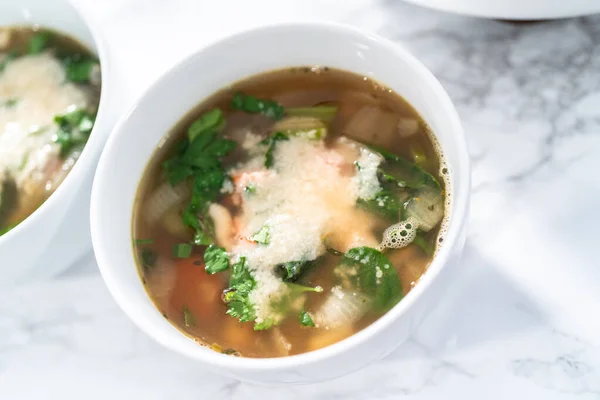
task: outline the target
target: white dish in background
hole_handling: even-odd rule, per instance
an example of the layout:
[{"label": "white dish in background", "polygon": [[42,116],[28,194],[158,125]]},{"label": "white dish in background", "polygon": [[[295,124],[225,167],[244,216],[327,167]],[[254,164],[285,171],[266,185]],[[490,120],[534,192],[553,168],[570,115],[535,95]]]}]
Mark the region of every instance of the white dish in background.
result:
[{"label": "white dish in background", "polygon": [[600,0],[404,0],[418,5],[449,12],[479,17],[512,20],[542,20],[573,17],[600,13]]},{"label": "white dish in background", "polygon": [[89,231],[89,206],[92,181],[97,161],[112,126],[107,115],[110,75],[106,49],[96,29],[66,0],[17,0],[0,2],[0,26],[13,25],[37,25],[54,29],[78,40],[98,56],[101,66],[103,79],[99,107],[94,128],[81,156],[65,179],[49,199],[19,225],[6,234],[0,237],[0,287],[49,277],[66,269],[92,247]]},{"label": "white dish in background", "polygon": [[[111,293],[119,305],[142,330],[163,345],[184,355],[201,361],[212,370],[241,379],[265,384],[296,383],[322,381],[351,372],[385,356],[407,339],[411,331],[438,301],[460,256],[464,241],[470,190],[469,160],[462,128],[457,113],[448,96],[434,76],[416,59],[400,47],[380,37],[339,25],[318,23],[296,23],[261,28],[232,36],[196,53],[171,69],[149,88],[127,116],[118,123],[103,152],[96,175],[92,194],[91,223],[95,254],[103,277]],[[200,345],[184,335],[164,318],[151,301],[142,283],[135,263],[132,236],[132,217],[137,189],[150,157],[165,134],[192,109],[204,99],[229,84],[256,73],[286,67],[304,65],[323,65],[344,69],[373,78],[393,89],[409,101],[431,126],[443,149],[450,169],[453,205],[445,239],[431,265],[418,284],[398,305],[367,328],[338,343],[313,352],[281,358],[262,359],[244,358],[223,355]],[[144,140],[139,136],[144,131]]]}]

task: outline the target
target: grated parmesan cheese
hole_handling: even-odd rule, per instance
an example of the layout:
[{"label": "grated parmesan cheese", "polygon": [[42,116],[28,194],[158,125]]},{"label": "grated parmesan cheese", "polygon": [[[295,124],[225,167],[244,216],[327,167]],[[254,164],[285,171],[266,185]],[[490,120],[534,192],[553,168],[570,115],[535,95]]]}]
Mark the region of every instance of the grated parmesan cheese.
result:
[{"label": "grated parmesan cheese", "polygon": [[[344,168],[352,165],[332,149],[326,148],[323,142],[293,137],[286,141],[278,142],[274,152],[274,168],[268,170],[264,169],[264,151],[251,157],[247,162],[237,166],[233,174],[240,183],[250,179],[256,187],[254,194],[244,197],[237,240],[231,252],[236,257],[246,256],[248,266],[256,281],[256,288],[249,294],[257,315],[257,323],[267,320],[280,321],[283,317],[273,305],[288,295],[289,289],[274,272],[275,266],[281,263],[298,260],[313,260],[325,253],[323,238],[329,233],[339,228],[338,222],[347,220],[349,215],[357,212],[355,206],[358,193],[354,176],[344,173]],[[255,244],[246,240],[266,225],[270,227],[270,242],[266,245]],[[263,164],[262,169],[258,172],[256,158]]]},{"label": "grated parmesan cheese", "polygon": [[253,133],[249,130],[244,136],[244,138],[242,144],[242,148],[246,150],[250,150],[255,148],[264,139],[261,135]]},{"label": "grated parmesan cheese", "polygon": [[357,169],[358,171],[354,179],[354,183],[358,186],[358,197],[365,200],[368,200],[374,197],[381,189],[380,183],[377,178],[377,170],[383,159],[380,155],[363,146],[360,150],[360,156],[357,162]]}]

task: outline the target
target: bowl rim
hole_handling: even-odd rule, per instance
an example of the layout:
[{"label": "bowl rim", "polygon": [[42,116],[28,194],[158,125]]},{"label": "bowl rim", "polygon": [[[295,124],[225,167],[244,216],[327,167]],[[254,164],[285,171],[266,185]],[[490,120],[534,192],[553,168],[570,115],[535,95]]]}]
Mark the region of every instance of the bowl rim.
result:
[{"label": "bowl rim", "polygon": [[404,0],[412,4],[432,10],[447,12],[459,16],[466,16],[490,19],[502,19],[510,21],[541,21],[572,18],[580,17],[594,14],[600,12],[600,6],[598,2],[593,5],[591,1],[585,4],[580,2],[575,5],[564,2],[561,3],[568,6],[557,9],[554,7],[548,7],[547,1],[542,8],[540,1],[535,7],[528,6],[524,9],[515,8],[510,4],[505,4],[506,2],[499,2],[495,5],[474,0],[458,2],[450,2],[446,0]]},{"label": "bowl rim", "polygon": [[[222,369],[224,373],[231,371],[270,371],[296,367],[320,362],[356,347],[366,342],[378,332],[383,330],[408,311],[437,277],[446,264],[453,246],[457,244],[467,219],[470,193],[470,164],[464,132],[457,112],[449,96],[435,76],[414,56],[401,46],[379,35],[351,26],[335,22],[311,21],[299,21],[269,24],[236,32],[199,49],[170,67],[150,85],[116,124],[107,142],[96,172],[92,193],[90,221],[93,247],[100,271],[109,291],[119,306],[141,330],[165,347],[189,358],[193,358]],[[320,30],[345,37],[349,40],[356,37],[375,43],[405,62],[420,75],[423,85],[429,85],[433,92],[442,102],[443,110],[452,125],[447,129],[452,132],[457,146],[458,163],[462,166],[460,179],[452,179],[455,195],[452,201],[452,209],[443,243],[418,284],[394,307],[367,327],[338,342],[320,349],[301,354],[274,358],[260,358],[234,357],[213,351],[188,353],[171,342],[166,335],[160,335],[148,328],[150,323],[144,318],[144,314],[129,304],[127,297],[118,287],[118,279],[112,274],[106,247],[102,244],[107,233],[99,228],[100,218],[98,210],[103,189],[100,186],[104,176],[110,176],[108,159],[113,148],[119,145],[119,136],[123,134],[128,122],[140,104],[146,101],[164,81],[180,73],[188,63],[192,63],[206,51],[221,46],[249,35],[268,32],[272,34],[286,29],[297,29]],[[190,338],[190,342],[199,347],[206,347],[197,343],[193,343]],[[462,193],[461,199],[456,198],[457,193]],[[455,176],[460,171],[454,171],[451,175]],[[188,110],[182,110],[183,117]],[[182,332],[177,334],[187,337]],[[136,264],[129,267],[137,268]]]},{"label": "bowl rim", "polygon": [[[84,147],[81,154],[65,178],[48,198],[28,216],[9,231],[0,237],[0,249],[23,236],[28,236],[32,230],[39,226],[51,211],[58,206],[65,196],[72,197],[80,190],[75,185],[89,168],[95,168],[94,159],[101,151],[104,140],[99,133],[108,125],[109,103],[108,98],[112,90],[109,84],[109,80],[111,76],[108,47],[96,21],[89,17],[69,0],[58,0],[72,10],[79,21],[89,32],[92,42],[96,49],[88,49],[97,55],[101,67],[102,81],[97,112],[94,125],[89,138]],[[16,22],[14,26],[36,26],[34,14],[32,24]],[[81,38],[74,35],[68,35],[81,42]],[[52,28],[58,32],[62,33],[60,28]],[[87,44],[81,43],[84,47],[88,48]],[[43,29],[46,25],[38,25]],[[18,3],[15,7],[22,7]]]}]

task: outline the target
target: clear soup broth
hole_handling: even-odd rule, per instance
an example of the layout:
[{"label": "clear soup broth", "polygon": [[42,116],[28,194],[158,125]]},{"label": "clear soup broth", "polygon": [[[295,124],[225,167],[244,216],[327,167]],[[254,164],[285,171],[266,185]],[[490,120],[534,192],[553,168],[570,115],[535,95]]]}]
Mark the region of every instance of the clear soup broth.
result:
[{"label": "clear soup broth", "polygon": [[265,73],[245,79],[213,95],[188,114],[162,141],[145,172],[136,201],[133,225],[135,251],[141,277],[156,307],[178,330],[221,353],[249,357],[279,357],[312,351],[340,341],[373,323],[407,294],[427,268],[442,238],[449,202],[446,180],[448,174],[436,141],[419,115],[402,97],[380,84],[352,73],[324,67],[300,67]]}]

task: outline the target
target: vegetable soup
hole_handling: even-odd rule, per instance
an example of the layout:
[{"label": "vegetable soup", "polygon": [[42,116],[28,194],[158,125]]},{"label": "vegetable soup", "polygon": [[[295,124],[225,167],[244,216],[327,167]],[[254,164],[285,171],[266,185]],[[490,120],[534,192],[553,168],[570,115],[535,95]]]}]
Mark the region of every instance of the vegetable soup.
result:
[{"label": "vegetable soup", "polygon": [[442,239],[451,196],[447,192],[447,169],[433,135],[414,109],[401,96],[372,80],[348,72],[324,67],[303,67],[270,72],[251,77],[218,92],[198,106],[162,140],[145,173],[137,195],[133,223],[134,246],[141,277],[156,307],[173,325],[199,343],[226,354],[248,357],[278,357],[308,352],[338,342],[371,324],[398,303],[422,276]]},{"label": "vegetable soup", "polygon": [[0,27],[0,237],[30,215],[49,197],[65,178],[77,160],[92,130],[100,96],[100,67],[96,58],[78,42],[60,33],[50,30],[27,27]]}]

